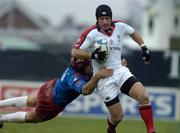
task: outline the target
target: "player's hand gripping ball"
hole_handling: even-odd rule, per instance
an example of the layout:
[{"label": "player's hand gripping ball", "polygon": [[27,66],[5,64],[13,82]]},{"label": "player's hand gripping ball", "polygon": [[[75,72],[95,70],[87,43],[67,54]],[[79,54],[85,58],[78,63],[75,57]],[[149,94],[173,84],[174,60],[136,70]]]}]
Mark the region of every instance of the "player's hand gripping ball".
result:
[{"label": "player's hand gripping ball", "polygon": [[109,51],[108,45],[108,41],[105,39],[101,39],[97,41],[96,41],[94,45],[94,51],[91,56],[93,60],[94,59],[96,60],[100,63],[102,63],[106,62],[106,61],[108,57],[108,49]]}]

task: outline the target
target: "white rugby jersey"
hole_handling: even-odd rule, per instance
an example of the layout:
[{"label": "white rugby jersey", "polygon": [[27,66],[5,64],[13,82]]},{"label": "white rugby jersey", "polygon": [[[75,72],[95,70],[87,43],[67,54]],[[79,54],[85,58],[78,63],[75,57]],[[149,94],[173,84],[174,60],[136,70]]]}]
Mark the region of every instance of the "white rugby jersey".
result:
[{"label": "white rugby jersey", "polygon": [[101,32],[100,33],[96,27],[94,27],[88,30],[88,33],[87,31],[83,40],[80,40],[81,44],[80,42],[79,48],[92,53],[94,49],[94,43],[98,40],[104,38],[109,42],[108,45],[109,48],[108,53],[108,57],[106,62],[102,63],[99,62],[95,60],[92,60],[93,67],[93,71],[96,72],[102,67],[105,67],[115,69],[119,69],[121,66],[121,59],[122,47],[123,43],[124,35],[131,35],[134,31],[134,29],[130,26],[122,22],[113,22],[115,26],[115,27],[111,35],[109,35],[109,36]]}]

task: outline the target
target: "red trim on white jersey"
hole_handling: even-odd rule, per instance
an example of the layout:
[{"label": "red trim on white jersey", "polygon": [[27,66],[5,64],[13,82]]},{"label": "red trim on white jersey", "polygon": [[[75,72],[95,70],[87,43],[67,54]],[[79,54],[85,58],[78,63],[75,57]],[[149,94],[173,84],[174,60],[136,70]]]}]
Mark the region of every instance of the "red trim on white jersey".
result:
[{"label": "red trim on white jersey", "polygon": [[84,31],[82,33],[80,37],[74,45],[73,49],[74,48],[77,48],[78,49],[82,44],[86,38],[87,34],[94,29],[98,28],[96,27],[98,26],[94,25]]},{"label": "red trim on white jersey", "polygon": [[[74,58],[72,56],[71,60],[71,64],[73,68],[79,72],[84,73],[85,73],[85,68],[89,65],[91,64],[91,60],[80,59]],[[97,25],[94,25],[84,31],[82,33],[80,37],[74,45],[73,48],[79,49],[79,48],[82,44],[86,38],[87,34],[94,29],[98,28],[95,26]]]},{"label": "red trim on white jersey", "polygon": [[109,32],[101,31],[102,30],[98,31],[110,37],[112,35],[115,28],[115,27],[114,23],[121,22],[123,21],[117,20],[112,20],[111,30]]}]

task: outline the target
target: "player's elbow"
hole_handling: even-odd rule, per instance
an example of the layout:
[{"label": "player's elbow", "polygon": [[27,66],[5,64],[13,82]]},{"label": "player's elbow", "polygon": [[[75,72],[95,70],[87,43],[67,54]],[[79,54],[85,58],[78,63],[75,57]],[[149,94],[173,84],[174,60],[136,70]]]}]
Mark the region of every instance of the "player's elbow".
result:
[{"label": "player's elbow", "polygon": [[91,91],[87,91],[83,92],[83,95],[89,95],[93,92]]},{"label": "player's elbow", "polygon": [[82,90],[82,94],[85,95],[90,95],[93,91],[91,89],[85,88]]},{"label": "player's elbow", "polygon": [[91,94],[89,93],[83,93],[84,96],[89,95]]}]

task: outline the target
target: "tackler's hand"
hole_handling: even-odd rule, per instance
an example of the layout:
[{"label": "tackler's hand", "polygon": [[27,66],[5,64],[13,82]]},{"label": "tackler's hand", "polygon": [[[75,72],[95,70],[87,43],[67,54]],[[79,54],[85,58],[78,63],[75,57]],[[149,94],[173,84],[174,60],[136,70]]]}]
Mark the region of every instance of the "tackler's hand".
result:
[{"label": "tackler's hand", "polygon": [[121,60],[121,64],[126,67],[127,67],[128,64],[125,58],[124,58],[122,59]]}]

